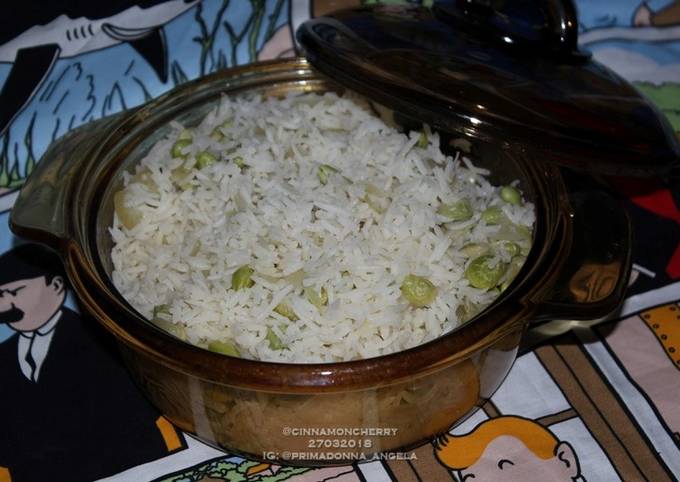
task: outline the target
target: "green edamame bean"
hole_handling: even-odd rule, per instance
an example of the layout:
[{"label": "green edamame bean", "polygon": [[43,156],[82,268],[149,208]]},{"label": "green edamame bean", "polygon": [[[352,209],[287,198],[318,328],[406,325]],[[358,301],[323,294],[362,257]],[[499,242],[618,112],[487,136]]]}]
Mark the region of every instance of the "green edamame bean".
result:
[{"label": "green edamame bean", "polygon": [[493,206],[488,208],[481,213],[481,218],[486,224],[491,225],[495,225],[500,223],[503,217],[503,213],[500,207],[496,206]]},{"label": "green edamame bean", "polygon": [[517,205],[521,205],[522,203],[521,196],[518,190],[511,186],[503,186],[500,191],[500,196],[502,200],[510,204]]},{"label": "green edamame bean", "polygon": [[419,307],[429,306],[435,299],[437,295],[437,289],[435,285],[425,277],[410,274],[405,277],[400,289],[403,295],[412,306]]},{"label": "green edamame bean", "polygon": [[442,203],[436,212],[454,221],[464,221],[469,219],[473,216],[473,212],[468,201],[466,199],[449,204]]},{"label": "green edamame bean", "polygon": [[469,258],[475,258],[482,255],[487,253],[489,248],[486,244],[475,243],[471,243],[464,246],[460,249],[460,252]]},{"label": "green edamame bean", "polygon": [[490,255],[483,255],[471,261],[464,274],[465,277],[473,287],[480,289],[488,290],[496,286],[508,267],[499,261],[494,265],[490,262],[494,257]]}]

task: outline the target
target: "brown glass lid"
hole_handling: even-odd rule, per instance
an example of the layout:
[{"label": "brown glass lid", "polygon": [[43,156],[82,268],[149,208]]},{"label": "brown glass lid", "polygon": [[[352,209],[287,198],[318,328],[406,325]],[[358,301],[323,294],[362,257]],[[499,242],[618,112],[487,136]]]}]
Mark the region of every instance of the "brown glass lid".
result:
[{"label": "brown glass lid", "polygon": [[376,6],[343,11],[305,22],[297,31],[297,37],[311,63],[319,70],[340,83],[396,110],[445,131],[498,143],[538,148],[545,160],[598,173],[629,175],[665,174],[678,169],[680,161],[680,147],[670,124],[654,105],[625,80],[577,49],[577,17],[570,0],[459,0],[455,2],[436,2],[432,8],[409,6]]}]

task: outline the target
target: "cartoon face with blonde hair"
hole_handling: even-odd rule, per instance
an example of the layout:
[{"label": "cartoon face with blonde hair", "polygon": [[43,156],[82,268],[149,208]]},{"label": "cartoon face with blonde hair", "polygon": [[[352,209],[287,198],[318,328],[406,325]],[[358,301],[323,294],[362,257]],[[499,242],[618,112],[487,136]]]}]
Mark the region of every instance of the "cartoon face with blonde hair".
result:
[{"label": "cartoon face with blonde hair", "polygon": [[483,422],[468,434],[461,436],[445,435],[437,440],[435,453],[440,462],[450,469],[460,471],[461,480],[470,482],[495,481],[524,481],[528,480],[573,481],[580,477],[580,468],[575,452],[568,442],[559,440],[547,429],[534,421],[514,416],[503,416]]}]

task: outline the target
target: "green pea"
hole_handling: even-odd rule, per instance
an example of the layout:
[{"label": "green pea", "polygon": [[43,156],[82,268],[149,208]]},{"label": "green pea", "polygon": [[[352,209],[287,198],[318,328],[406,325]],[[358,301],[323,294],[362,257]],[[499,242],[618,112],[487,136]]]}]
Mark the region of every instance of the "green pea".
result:
[{"label": "green pea", "polygon": [[275,312],[287,318],[292,321],[295,321],[299,319],[297,315],[291,307],[284,301],[280,302],[274,309]]},{"label": "green pea", "polygon": [[323,185],[327,184],[329,175],[331,173],[337,173],[338,171],[337,169],[331,166],[326,164],[321,164],[318,169],[318,176],[321,183]]},{"label": "green pea", "polygon": [[503,186],[500,191],[500,196],[502,200],[510,204],[517,205],[521,205],[522,203],[521,196],[518,190],[511,186]]},{"label": "green pea", "polygon": [[486,224],[491,225],[495,225],[500,223],[504,215],[500,207],[496,206],[492,206],[484,210],[481,214],[481,218]]},{"label": "green pea", "polygon": [[442,203],[438,208],[437,213],[446,217],[454,221],[464,221],[469,219],[473,216],[473,212],[468,201],[466,199],[449,204]]},{"label": "green pea", "polygon": [[403,295],[412,306],[419,307],[429,306],[435,299],[437,295],[437,289],[434,284],[425,277],[410,274],[405,277],[400,289]]},{"label": "green pea", "polygon": [[183,152],[184,148],[192,144],[192,140],[180,139],[173,144],[171,152],[173,158],[185,158],[189,155]]},{"label": "green pea", "polygon": [[429,141],[426,133],[425,132],[421,132],[417,143],[417,147],[424,149],[428,147],[429,143]]},{"label": "green pea", "polygon": [[508,267],[499,261],[492,266],[490,262],[494,257],[490,255],[483,255],[471,261],[464,274],[465,277],[473,287],[487,290],[495,287],[499,282]]},{"label": "green pea", "polygon": [[471,243],[464,246],[460,249],[460,252],[469,258],[475,258],[482,255],[487,253],[489,248],[488,245],[479,243]]},{"label": "green pea", "polygon": [[310,288],[306,288],[304,291],[307,298],[310,303],[314,305],[317,309],[321,311],[324,306],[328,304],[328,298],[326,290],[322,287],[319,293]]},{"label": "green pea", "polygon": [[190,130],[184,130],[179,136],[177,141],[173,145],[171,149],[171,154],[173,158],[181,158],[185,159],[189,156],[183,152],[185,148],[192,144],[192,134]]},{"label": "green pea", "polygon": [[279,336],[278,337],[271,327],[267,327],[267,332],[265,338],[268,342],[270,349],[275,350],[281,350],[287,347],[282,343],[282,342]]},{"label": "green pea", "polygon": [[240,353],[235,344],[229,341],[223,341],[213,340],[208,343],[208,350],[225,355],[236,357],[240,357]]},{"label": "green pea", "polygon": [[239,268],[233,273],[232,278],[232,288],[236,291],[253,286],[254,283],[250,276],[253,274],[254,270],[247,265],[244,265]]},{"label": "green pea", "polygon": [[211,165],[215,163],[217,159],[215,155],[208,151],[202,151],[197,155],[196,160],[198,169],[202,169]]}]

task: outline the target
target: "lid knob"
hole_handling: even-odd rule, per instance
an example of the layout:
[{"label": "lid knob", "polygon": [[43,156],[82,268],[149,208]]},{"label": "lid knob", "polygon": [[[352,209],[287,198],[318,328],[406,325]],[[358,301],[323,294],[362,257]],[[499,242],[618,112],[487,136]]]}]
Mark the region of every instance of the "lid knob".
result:
[{"label": "lid knob", "polygon": [[533,55],[540,53],[560,59],[571,58],[588,58],[590,54],[579,51],[577,43],[578,27],[576,8],[571,0],[458,0],[434,2],[433,10],[435,17],[457,29],[462,29],[487,41],[491,41],[508,48],[529,50]]}]

